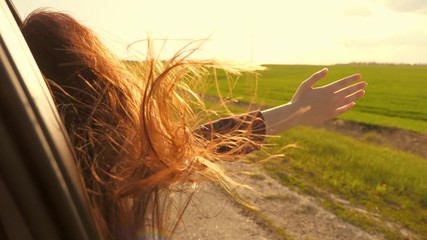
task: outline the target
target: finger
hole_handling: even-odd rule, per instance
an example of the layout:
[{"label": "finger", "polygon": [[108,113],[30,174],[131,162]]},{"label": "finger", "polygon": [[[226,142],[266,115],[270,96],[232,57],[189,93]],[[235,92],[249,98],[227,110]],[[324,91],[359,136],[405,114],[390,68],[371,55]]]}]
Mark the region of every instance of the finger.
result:
[{"label": "finger", "polygon": [[328,69],[326,68],[323,69],[315,73],[310,77],[302,83],[302,87],[307,88],[312,88],[316,82],[317,82],[323,78],[327,75]]},{"label": "finger", "polygon": [[336,109],[334,113],[336,117],[337,116],[340,115],[348,111],[353,108],[356,104],[355,102],[351,102],[341,107]]},{"label": "finger", "polygon": [[341,100],[336,102],[336,108],[340,108],[349,104],[353,102],[354,102],[365,94],[365,92],[364,90],[360,90],[356,92],[355,92],[352,94],[347,96]]},{"label": "finger", "polygon": [[354,82],[360,79],[362,75],[358,74],[353,74],[353,75],[346,77],[324,86],[324,88],[326,88],[330,91],[334,92],[339,91],[339,90],[344,88]]},{"label": "finger", "polygon": [[336,98],[339,99],[344,98],[360,90],[361,90],[367,86],[367,83],[365,82],[361,82],[354,84],[345,88],[341,89],[336,92],[335,93]]}]

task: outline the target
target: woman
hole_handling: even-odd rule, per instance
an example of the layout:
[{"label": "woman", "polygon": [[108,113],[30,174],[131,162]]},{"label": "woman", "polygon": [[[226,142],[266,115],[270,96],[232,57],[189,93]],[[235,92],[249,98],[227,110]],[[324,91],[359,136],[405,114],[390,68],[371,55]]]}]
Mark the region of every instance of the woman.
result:
[{"label": "woman", "polygon": [[300,124],[314,124],[334,117],[351,109],[355,101],[364,94],[365,82],[352,84],[361,78],[356,74],[320,88],[312,86],[327,74],[327,69],[319,71],[302,83],[289,103],[270,109],[213,121],[200,126],[198,121],[203,115],[203,104],[188,84],[193,87],[204,78],[210,68],[221,68],[221,63],[196,61],[188,58],[195,49],[184,49],[166,62],[159,61],[149,50],[146,59],[139,64],[126,64],[109,53],[92,31],[80,24],[69,15],[57,12],[35,11],[23,22],[22,31],[37,62],[48,83],[60,114],[68,131],[76,153],[78,166],[90,200],[95,221],[102,239],[136,239],[140,233],[145,238],[162,238],[162,233],[172,234],[176,224],[168,227],[170,191],[180,184],[206,179],[226,184],[228,179],[218,166],[219,162],[235,160],[237,156],[258,149],[266,135],[273,135]]}]

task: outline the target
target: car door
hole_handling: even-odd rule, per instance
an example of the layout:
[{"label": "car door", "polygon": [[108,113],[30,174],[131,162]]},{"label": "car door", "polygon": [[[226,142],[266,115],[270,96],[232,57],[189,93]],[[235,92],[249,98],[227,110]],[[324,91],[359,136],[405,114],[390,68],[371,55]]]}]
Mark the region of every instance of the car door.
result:
[{"label": "car door", "polygon": [[47,86],[19,29],[20,20],[19,15],[10,1],[0,0],[0,239],[98,239],[98,235],[93,223],[87,198],[75,162],[71,146]]}]

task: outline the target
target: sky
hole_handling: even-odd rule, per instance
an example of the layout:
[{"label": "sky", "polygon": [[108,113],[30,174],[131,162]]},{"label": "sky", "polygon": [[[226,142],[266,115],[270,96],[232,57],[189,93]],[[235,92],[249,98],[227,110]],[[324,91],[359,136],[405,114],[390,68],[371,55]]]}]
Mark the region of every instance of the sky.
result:
[{"label": "sky", "polygon": [[355,62],[401,63],[412,64],[427,64],[427,0],[256,0],[131,0],[13,0],[23,18],[34,9],[44,7],[70,13],[82,23],[95,31],[112,51],[121,58],[130,59],[143,56],[147,37],[153,38],[156,45],[158,54],[166,58],[191,41],[204,39],[200,52],[194,57],[205,58],[220,58],[230,60],[263,64],[271,63],[278,64],[309,64],[324,65]]}]

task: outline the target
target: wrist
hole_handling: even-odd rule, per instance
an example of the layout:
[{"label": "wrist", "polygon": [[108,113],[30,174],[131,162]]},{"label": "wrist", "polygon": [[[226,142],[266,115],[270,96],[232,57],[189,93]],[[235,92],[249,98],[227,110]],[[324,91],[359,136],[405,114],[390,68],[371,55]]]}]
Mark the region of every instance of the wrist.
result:
[{"label": "wrist", "polygon": [[295,126],[300,125],[301,117],[304,112],[304,110],[300,108],[298,104],[294,102],[289,102],[289,103],[272,108],[262,111],[264,118],[267,130],[267,135],[272,135],[280,133]]}]

